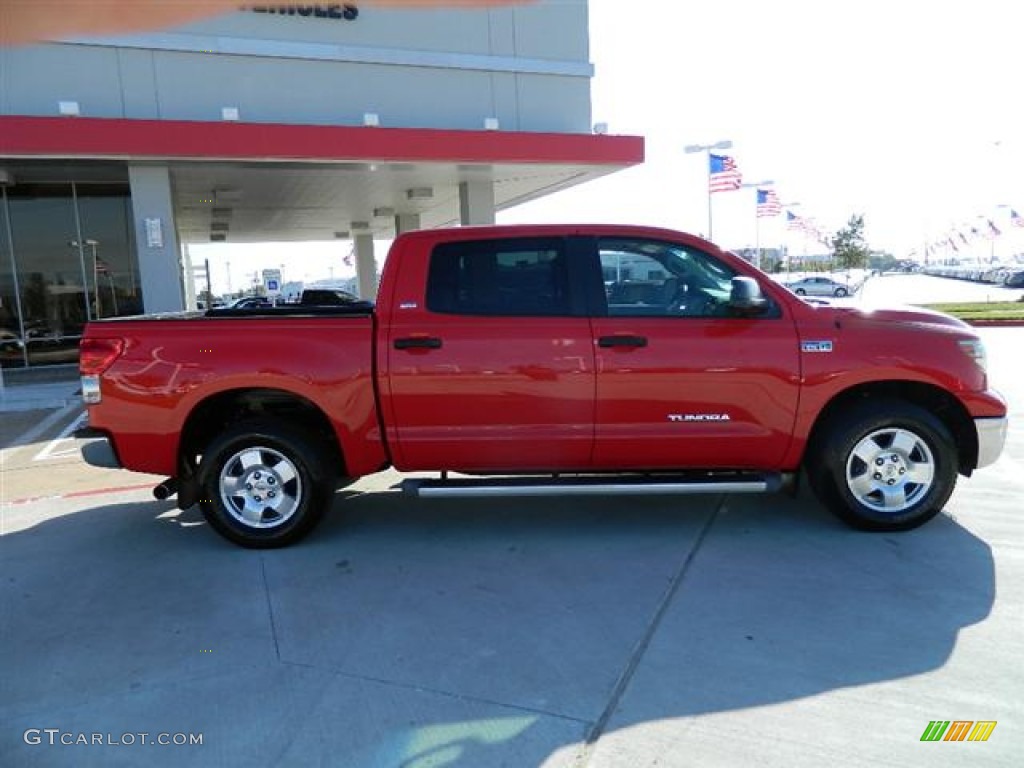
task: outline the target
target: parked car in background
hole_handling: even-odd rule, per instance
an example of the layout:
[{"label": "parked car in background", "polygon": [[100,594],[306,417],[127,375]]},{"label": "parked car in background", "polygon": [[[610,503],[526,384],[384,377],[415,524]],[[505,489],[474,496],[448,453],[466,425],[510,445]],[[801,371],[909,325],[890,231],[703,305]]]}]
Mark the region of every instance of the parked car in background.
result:
[{"label": "parked car in background", "polygon": [[303,289],[299,303],[303,305],[334,306],[341,306],[348,305],[360,302],[358,297],[346,291],[338,289]]},{"label": "parked car in background", "polygon": [[1024,269],[1020,270],[1009,270],[1006,275],[1003,284],[1008,287],[1024,287]]},{"label": "parked car in background", "polygon": [[24,343],[19,335],[15,332],[6,328],[0,328],[0,351],[19,351],[24,347]]},{"label": "parked car in background", "polygon": [[265,297],[257,296],[255,297],[244,297],[233,302],[230,306],[231,309],[263,309],[272,307],[273,303]]},{"label": "parked car in background", "polygon": [[853,291],[847,284],[841,283],[831,278],[822,276],[809,276],[797,281],[784,284],[788,289],[800,296],[808,295],[815,296],[845,297]]}]

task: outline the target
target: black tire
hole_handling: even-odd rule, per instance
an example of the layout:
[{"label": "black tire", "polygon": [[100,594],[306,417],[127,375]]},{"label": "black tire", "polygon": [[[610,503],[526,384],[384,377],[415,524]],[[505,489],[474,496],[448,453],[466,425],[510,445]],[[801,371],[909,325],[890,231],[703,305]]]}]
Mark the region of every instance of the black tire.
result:
[{"label": "black tire", "polygon": [[864,401],[840,413],[824,426],[808,450],[808,474],[811,485],[821,502],[842,520],[856,529],[872,531],[901,531],[916,528],[934,517],[941,511],[954,489],[958,471],[957,451],[948,428],[929,412],[911,403],[899,400],[881,399]]},{"label": "black tire", "polygon": [[795,289],[795,294],[799,296],[804,296],[807,294],[806,293],[805,289],[799,288]]},{"label": "black tire", "polygon": [[215,439],[205,451],[199,468],[200,508],[211,527],[230,541],[248,548],[271,548],[285,546],[301,539],[317,524],[330,504],[334,487],[334,479],[319,457],[330,452],[314,449],[317,441],[279,421],[263,418],[241,421]]},{"label": "black tire", "polygon": [[841,287],[834,290],[834,296],[838,298],[846,297],[848,295],[848,291],[844,288]]}]

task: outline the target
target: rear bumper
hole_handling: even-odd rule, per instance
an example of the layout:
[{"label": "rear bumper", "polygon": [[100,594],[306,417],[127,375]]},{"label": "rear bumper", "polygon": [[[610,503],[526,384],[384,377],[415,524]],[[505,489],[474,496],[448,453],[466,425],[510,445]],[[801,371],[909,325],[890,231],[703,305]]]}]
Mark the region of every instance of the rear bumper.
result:
[{"label": "rear bumper", "polygon": [[980,469],[996,462],[1004,448],[1008,427],[1008,419],[1004,417],[987,417],[985,418],[975,418],[974,422],[977,435],[978,447],[978,455],[976,468]]},{"label": "rear bumper", "polygon": [[75,437],[84,441],[80,450],[84,461],[89,465],[102,468],[117,469],[123,468],[108,435],[97,430],[86,427],[76,432]]}]

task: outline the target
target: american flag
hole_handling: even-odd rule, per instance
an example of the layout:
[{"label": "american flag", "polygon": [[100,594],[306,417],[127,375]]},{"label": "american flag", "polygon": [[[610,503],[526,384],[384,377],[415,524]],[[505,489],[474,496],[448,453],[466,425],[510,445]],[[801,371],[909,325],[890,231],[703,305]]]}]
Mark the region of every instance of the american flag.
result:
[{"label": "american flag", "polygon": [[741,188],[742,176],[732,156],[709,154],[709,192],[735,191]]},{"label": "american flag", "polygon": [[782,211],[782,207],[777,195],[773,190],[767,190],[757,189],[757,208],[756,213],[757,217],[768,217],[780,215]]},{"label": "american flag", "polygon": [[1024,227],[1024,218],[1014,210],[1012,208],[1010,211],[1010,219],[1011,225],[1018,227]]},{"label": "american flag", "polygon": [[801,217],[794,214],[790,211],[786,211],[786,218],[787,228],[791,230],[802,230],[804,227],[804,223]]},{"label": "american flag", "polygon": [[1001,235],[1003,233],[1001,231],[995,224],[991,219],[986,219],[988,228],[987,236],[993,238]]}]

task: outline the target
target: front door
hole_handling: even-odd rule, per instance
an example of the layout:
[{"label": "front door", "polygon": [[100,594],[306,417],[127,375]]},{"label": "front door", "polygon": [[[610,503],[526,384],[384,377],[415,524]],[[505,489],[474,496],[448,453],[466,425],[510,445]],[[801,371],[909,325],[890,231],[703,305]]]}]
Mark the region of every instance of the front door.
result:
[{"label": "front door", "polygon": [[606,309],[593,319],[597,368],[595,468],[776,468],[789,444],[797,406],[799,365],[797,338],[793,322],[778,305],[759,318],[737,317],[728,308],[732,277],[737,274],[724,260],[689,246],[648,239],[607,237],[594,240],[604,280]]}]

